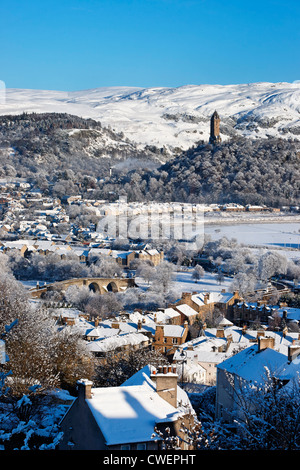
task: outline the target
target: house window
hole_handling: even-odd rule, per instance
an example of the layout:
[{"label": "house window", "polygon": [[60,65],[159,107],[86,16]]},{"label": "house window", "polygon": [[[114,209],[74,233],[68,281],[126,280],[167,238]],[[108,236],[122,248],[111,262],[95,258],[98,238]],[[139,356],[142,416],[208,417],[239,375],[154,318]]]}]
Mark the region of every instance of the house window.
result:
[{"label": "house window", "polygon": [[130,450],[130,444],[125,444],[127,445],[121,445],[121,450]]},{"label": "house window", "polygon": [[140,443],[142,444],[137,444],[137,450],[146,450],[146,443]]},{"label": "house window", "polygon": [[172,342],[173,344],[177,344],[178,342],[178,338],[172,338]]}]

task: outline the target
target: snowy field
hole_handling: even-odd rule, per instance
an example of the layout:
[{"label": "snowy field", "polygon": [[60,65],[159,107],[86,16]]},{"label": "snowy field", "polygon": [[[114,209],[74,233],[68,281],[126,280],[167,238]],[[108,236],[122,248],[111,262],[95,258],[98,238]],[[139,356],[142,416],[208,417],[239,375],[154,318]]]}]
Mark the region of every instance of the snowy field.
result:
[{"label": "snowy field", "polygon": [[290,258],[295,260],[300,259],[300,225],[299,221],[294,223],[260,223],[246,224],[248,223],[224,225],[205,225],[205,234],[210,235],[213,241],[225,237],[229,239],[235,238],[238,243],[253,247],[258,247],[272,249],[280,249],[281,253]]},{"label": "snowy field", "polygon": [[[215,274],[206,272],[204,277],[196,282],[192,277],[193,269],[190,269],[186,272],[177,272],[175,276],[173,288],[178,294],[179,298],[183,292],[219,292],[223,290],[230,292],[233,279],[225,277],[223,281],[219,284],[216,278]],[[147,289],[149,284],[140,278],[136,278],[136,282],[139,287]]]},{"label": "snowy field", "polygon": [[234,279],[225,277],[223,281],[220,284],[216,279],[216,275],[212,273],[205,273],[204,277],[196,282],[192,277],[193,269],[189,272],[176,272],[176,289],[178,289],[178,293],[187,292],[219,292],[223,290],[231,291],[231,285]]}]

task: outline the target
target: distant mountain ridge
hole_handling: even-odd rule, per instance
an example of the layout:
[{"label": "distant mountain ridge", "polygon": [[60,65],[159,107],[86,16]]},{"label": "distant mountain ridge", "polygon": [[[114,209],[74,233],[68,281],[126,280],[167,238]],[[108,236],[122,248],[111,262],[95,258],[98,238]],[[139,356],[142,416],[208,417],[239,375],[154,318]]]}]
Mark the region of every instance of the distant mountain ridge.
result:
[{"label": "distant mountain ridge", "polygon": [[66,113],[99,121],[105,127],[109,126],[117,132],[123,132],[124,136],[142,147],[151,145],[161,148],[186,150],[202,141],[209,142],[209,119],[216,109],[221,119],[220,131],[223,142],[234,136],[257,138],[276,137],[300,140],[300,81],[292,83],[257,83],[230,85],[187,85],[175,88],[167,87],[142,88],[136,87],[105,87],[88,90],[67,92],[60,91],[7,89],[5,93],[5,103],[0,105],[0,115],[19,114],[23,112],[50,113]]}]

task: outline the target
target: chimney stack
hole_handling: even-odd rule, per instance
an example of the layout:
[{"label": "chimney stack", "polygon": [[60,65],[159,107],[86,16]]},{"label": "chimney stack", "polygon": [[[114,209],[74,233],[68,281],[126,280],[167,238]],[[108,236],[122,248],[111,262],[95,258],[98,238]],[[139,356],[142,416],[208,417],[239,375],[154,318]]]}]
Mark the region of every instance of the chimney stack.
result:
[{"label": "chimney stack", "polygon": [[216,337],[219,338],[223,338],[225,337],[224,328],[220,327],[218,327],[216,331]]},{"label": "chimney stack", "polygon": [[283,337],[285,338],[288,332],[288,328],[286,327],[285,327],[282,332]]},{"label": "chimney stack", "polygon": [[230,345],[233,341],[233,337],[231,333],[230,335],[227,336],[226,351],[228,351]]},{"label": "chimney stack", "polygon": [[288,346],[288,363],[292,362],[300,353],[300,345],[298,341],[297,344],[294,340],[292,344]]},{"label": "chimney stack", "polygon": [[188,301],[186,300],[191,300],[192,294],[193,293],[187,292],[183,292],[182,295],[182,300]]},{"label": "chimney stack", "polygon": [[258,350],[259,352],[265,349],[269,348],[273,349],[275,344],[275,338],[273,337],[258,336]]},{"label": "chimney stack", "polygon": [[175,365],[168,366],[158,366],[157,372],[155,371],[151,374],[150,378],[156,383],[156,391],[160,397],[165,400],[174,407],[177,408],[177,383],[178,377],[177,370]]},{"label": "chimney stack", "polygon": [[264,336],[265,336],[265,332],[262,328],[258,330],[257,331],[257,338]]},{"label": "chimney stack", "polygon": [[87,379],[81,379],[77,381],[78,391],[78,398],[81,399],[91,399],[92,397],[92,393],[91,391],[93,383]]}]

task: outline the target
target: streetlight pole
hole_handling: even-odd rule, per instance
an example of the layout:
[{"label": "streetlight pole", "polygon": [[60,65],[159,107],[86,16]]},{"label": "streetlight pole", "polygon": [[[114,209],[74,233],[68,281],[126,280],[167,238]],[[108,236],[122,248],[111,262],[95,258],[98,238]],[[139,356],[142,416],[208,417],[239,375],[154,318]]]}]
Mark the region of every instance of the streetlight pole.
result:
[{"label": "streetlight pole", "polygon": [[187,352],[182,349],[181,353],[180,354],[180,364],[182,364],[181,382],[181,386],[183,389],[184,375],[184,363],[188,362],[187,361]]}]

